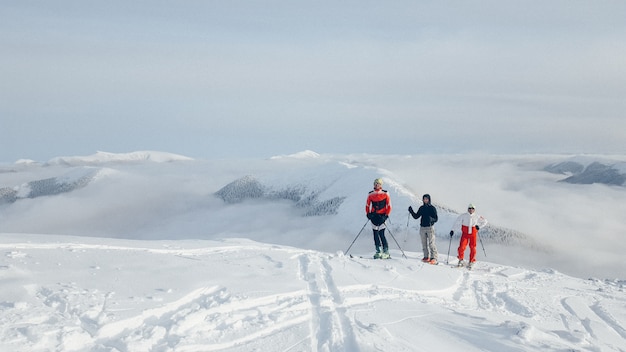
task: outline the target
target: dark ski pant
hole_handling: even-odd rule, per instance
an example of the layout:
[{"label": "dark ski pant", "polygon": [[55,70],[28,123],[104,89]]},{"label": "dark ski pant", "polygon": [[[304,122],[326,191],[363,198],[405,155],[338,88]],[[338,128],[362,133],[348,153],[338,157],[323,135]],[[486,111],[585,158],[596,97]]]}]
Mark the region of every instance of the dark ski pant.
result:
[{"label": "dark ski pant", "polygon": [[382,251],[387,253],[388,249],[388,243],[385,236],[385,228],[381,228],[383,229],[373,229],[374,242],[376,247],[376,252],[381,252],[381,245],[382,247]]}]

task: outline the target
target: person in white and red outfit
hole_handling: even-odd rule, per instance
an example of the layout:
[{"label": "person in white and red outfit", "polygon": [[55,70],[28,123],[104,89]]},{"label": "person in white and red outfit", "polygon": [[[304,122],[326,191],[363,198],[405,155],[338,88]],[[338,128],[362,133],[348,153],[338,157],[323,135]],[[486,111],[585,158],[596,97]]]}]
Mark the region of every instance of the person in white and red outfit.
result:
[{"label": "person in white and red outfit", "polygon": [[468,244],[470,248],[470,254],[468,267],[471,268],[474,264],[476,260],[476,249],[479,229],[487,225],[487,220],[482,216],[475,214],[475,206],[472,204],[468,204],[468,213],[464,213],[458,216],[455,223],[450,232],[451,238],[454,234],[454,230],[460,228],[461,232],[461,237],[458,249],[458,255],[457,257],[459,261],[457,266],[465,266],[464,253]]}]

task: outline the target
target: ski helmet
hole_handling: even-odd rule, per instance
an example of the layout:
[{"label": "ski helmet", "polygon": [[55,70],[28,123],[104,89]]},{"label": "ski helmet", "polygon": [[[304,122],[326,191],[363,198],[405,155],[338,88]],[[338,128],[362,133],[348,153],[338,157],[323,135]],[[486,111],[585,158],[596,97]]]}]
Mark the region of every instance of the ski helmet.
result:
[{"label": "ski helmet", "polygon": [[475,209],[475,207],[473,203],[471,203],[468,205],[468,209]]},{"label": "ski helmet", "polygon": [[383,185],[383,181],[382,178],[376,178],[374,181],[374,185],[378,184],[378,185],[382,186]]}]

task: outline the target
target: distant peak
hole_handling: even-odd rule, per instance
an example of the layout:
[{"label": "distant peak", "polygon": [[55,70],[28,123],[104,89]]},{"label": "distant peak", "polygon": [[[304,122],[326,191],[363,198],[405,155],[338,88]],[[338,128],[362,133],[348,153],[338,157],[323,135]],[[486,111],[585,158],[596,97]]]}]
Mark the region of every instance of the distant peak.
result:
[{"label": "distant peak", "polygon": [[30,159],[20,159],[15,162],[16,165],[27,165],[38,164],[38,162]]},{"label": "distant peak", "polygon": [[305,151],[298,152],[293,154],[285,155],[274,156],[269,159],[272,159],[291,158],[306,159],[310,159],[319,158],[320,154],[310,150],[303,150]]},{"label": "distant peak", "polygon": [[148,161],[161,163],[163,162],[194,160],[188,157],[165,152],[151,151],[138,151],[126,153],[113,153],[98,151],[97,153],[89,156],[59,157],[51,159],[47,164],[65,164],[74,165],[97,164],[109,162],[129,162]]}]

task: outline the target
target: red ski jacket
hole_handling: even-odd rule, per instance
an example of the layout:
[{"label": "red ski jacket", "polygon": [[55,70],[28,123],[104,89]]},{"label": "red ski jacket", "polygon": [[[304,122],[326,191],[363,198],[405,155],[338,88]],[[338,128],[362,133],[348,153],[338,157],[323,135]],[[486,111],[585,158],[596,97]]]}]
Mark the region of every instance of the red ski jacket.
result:
[{"label": "red ski jacket", "polygon": [[380,214],[384,215],[389,216],[392,208],[391,203],[390,196],[386,190],[378,189],[380,190],[373,190],[369,192],[365,209],[367,214],[374,212]]}]

